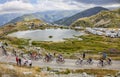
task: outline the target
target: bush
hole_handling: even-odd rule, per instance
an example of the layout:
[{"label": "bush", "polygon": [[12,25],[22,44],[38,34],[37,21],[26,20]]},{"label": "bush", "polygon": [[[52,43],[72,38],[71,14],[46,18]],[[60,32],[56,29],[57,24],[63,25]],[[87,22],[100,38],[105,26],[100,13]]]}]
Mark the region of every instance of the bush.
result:
[{"label": "bush", "polygon": [[49,38],[53,38],[53,36],[49,36]]}]

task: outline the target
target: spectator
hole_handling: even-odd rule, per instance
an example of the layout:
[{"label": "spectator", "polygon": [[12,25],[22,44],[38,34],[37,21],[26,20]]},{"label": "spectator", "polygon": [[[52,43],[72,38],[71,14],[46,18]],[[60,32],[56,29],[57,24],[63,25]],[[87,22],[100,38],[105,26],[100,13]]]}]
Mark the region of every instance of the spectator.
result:
[{"label": "spectator", "polygon": [[16,62],[18,66],[19,64],[19,59],[17,55],[16,57]]},{"label": "spectator", "polygon": [[21,58],[19,58],[19,62],[18,60],[20,67],[21,65]]}]

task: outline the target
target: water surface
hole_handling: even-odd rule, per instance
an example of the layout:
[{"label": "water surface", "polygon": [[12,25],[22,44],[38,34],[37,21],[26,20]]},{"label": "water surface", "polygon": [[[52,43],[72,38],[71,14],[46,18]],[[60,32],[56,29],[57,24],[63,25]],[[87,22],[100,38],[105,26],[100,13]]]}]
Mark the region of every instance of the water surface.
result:
[{"label": "water surface", "polygon": [[[76,36],[80,36],[84,34],[83,32],[79,31],[77,31],[69,29],[47,29],[43,30],[34,30],[20,31],[7,35],[10,36],[20,38],[30,39],[36,41],[52,41],[56,42],[57,41],[65,41],[62,39],[67,38],[74,38],[74,34]],[[52,36],[51,38],[49,37]]]}]

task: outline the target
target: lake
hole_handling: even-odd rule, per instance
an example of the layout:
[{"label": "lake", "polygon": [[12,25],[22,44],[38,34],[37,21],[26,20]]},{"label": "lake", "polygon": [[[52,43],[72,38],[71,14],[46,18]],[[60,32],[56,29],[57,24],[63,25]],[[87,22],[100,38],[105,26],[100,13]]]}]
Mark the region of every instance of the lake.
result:
[{"label": "lake", "polygon": [[80,36],[85,34],[85,33],[81,31],[77,31],[70,29],[47,29],[43,30],[34,30],[20,31],[10,34],[8,36],[20,38],[30,39],[36,41],[54,41],[52,42],[64,41],[64,38],[74,38],[74,36]]}]

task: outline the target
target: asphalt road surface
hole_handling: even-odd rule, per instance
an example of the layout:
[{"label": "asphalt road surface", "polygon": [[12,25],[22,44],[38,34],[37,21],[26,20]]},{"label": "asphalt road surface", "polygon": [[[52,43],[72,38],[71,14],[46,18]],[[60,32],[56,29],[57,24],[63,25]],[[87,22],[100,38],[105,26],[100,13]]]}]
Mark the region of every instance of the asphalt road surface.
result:
[{"label": "asphalt road surface", "polygon": [[[56,62],[55,58],[54,61],[48,63],[44,62],[42,59],[37,61],[32,61],[33,65],[33,66],[48,67],[57,69],[61,68],[66,69],[66,68],[71,69],[107,69],[116,70],[120,70],[120,61],[112,61],[112,65],[108,65],[104,67],[98,67],[97,65],[98,61],[96,60],[93,61],[95,62],[91,65],[87,65],[85,64],[81,66],[82,65],[77,65],[75,64],[76,60],[70,59],[65,59],[65,63],[64,64],[60,64],[56,63]],[[16,63],[15,58],[14,56],[0,56],[0,62],[12,63]]]}]

